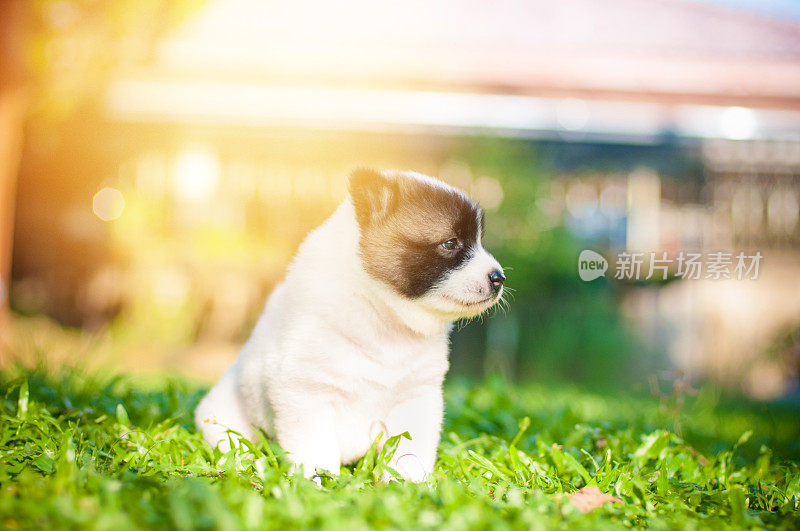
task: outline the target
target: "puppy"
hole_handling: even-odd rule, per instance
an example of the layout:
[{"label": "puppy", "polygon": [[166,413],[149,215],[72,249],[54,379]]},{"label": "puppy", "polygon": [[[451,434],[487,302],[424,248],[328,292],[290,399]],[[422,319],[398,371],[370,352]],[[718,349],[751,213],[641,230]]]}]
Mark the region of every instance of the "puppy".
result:
[{"label": "puppy", "polygon": [[390,465],[409,481],[424,481],[434,465],[443,417],[442,383],[448,367],[448,337],[454,320],[476,316],[494,305],[502,296],[505,277],[499,263],[483,247],[484,212],[468,195],[432,177],[410,172],[382,172],[360,168],[350,176],[348,197],[322,225],[310,233],[299,248],[284,281],[274,289],[251,336],[235,362],[199,404],[194,417],[205,439],[225,451],[230,448],[229,428],[252,440],[257,428],[276,440],[308,478],[323,470],[337,475],[342,464],[352,463],[364,455],[379,434],[391,436],[408,432],[412,439],[403,438]]}]

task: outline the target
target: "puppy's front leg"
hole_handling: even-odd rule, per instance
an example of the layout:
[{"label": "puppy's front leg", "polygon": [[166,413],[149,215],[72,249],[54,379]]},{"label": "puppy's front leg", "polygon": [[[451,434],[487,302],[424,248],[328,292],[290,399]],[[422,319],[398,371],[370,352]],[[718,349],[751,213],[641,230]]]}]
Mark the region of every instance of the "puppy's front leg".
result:
[{"label": "puppy's front leg", "polygon": [[308,478],[315,476],[318,470],[324,470],[338,476],[340,470],[341,456],[336,432],[334,407],[327,405],[321,405],[317,407],[306,406],[302,408],[293,408],[285,409],[275,416],[275,428],[278,441],[282,448],[289,453],[289,457],[296,466],[302,466],[304,476]]},{"label": "puppy's front leg", "polygon": [[436,385],[420,389],[414,397],[398,403],[389,413],[386,423],[388,432],[392,436],[408,432],[412,440],[402,438],[390,464],[396,470],[405,478],[414,482],[425,481],[434,468],[443,415],[443,402],[441,389]]}]

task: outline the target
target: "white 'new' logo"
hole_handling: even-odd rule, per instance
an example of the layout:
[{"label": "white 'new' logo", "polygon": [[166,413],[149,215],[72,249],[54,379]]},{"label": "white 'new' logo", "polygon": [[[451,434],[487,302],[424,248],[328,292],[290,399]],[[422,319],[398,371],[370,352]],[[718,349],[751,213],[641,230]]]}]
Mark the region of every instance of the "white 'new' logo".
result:
[{"label": "white 'new' logo", "polygon": [[605,275],[608,268],[608,263],[606,259],[595,251],[589,250],[583,250],[580,254],[578,260],[578,272],[581,279],[588,282]]}]

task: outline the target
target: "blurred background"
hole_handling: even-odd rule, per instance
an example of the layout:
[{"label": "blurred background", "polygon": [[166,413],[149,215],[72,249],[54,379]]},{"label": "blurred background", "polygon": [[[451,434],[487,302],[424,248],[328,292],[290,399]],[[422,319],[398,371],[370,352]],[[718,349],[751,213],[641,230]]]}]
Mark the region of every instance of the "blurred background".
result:
[{"label": "blurred background", "polygon": [[[659,390],[676,382],[705,381],[759,400],[800,398],[800,5],[792,0],[561,0],[354,2],[227,0],[115,0],[0,0],[0,264],[4,360],[43,357],[51,364],[77,360],[125,371],[176,371],[211,381],[232,361],[303,236],[332,212],[345,195],[347,172],[356,165],[416,170],[438,176],[470,192],[487,209],[486,245],[508,269],[508,286],[514,289],[509,312],[460,326],[453,339],[452,372],[474,378],[499,371],[515,381],[568,381],[592,387]],[[672,272],[665,281],[579,280],[578,253],[588,247],[610,258],[624,248],[677,255],[682,251],[763,253],[758,280],[682,280]]]}]

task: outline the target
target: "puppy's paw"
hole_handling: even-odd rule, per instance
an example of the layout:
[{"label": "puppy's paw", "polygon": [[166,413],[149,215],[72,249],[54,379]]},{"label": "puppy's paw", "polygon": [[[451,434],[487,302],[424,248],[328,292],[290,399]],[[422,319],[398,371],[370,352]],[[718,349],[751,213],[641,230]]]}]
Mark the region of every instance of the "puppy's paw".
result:
[{"label": "puppy's paw", "polygon": [[310,464],[301,463],[301,464],[295,463],[290,466],[289,473],[291,475],[299,475],[301,466],[302,468],[302,473],[303,477],[310,480],[315,483],[318,487],[322,486],[321,474],[332,476],[338,476],[338,471],[330,470],[327,467],[317,466]]},{"label": "puppy's paw", "polygon": [[409,453],[398,456],[393,462],[393,467],[405,480],[415,483],[421,483],[427,481],[428,477],[428,473],[425,468],[422,462],[417,455],[410,453]]}]

